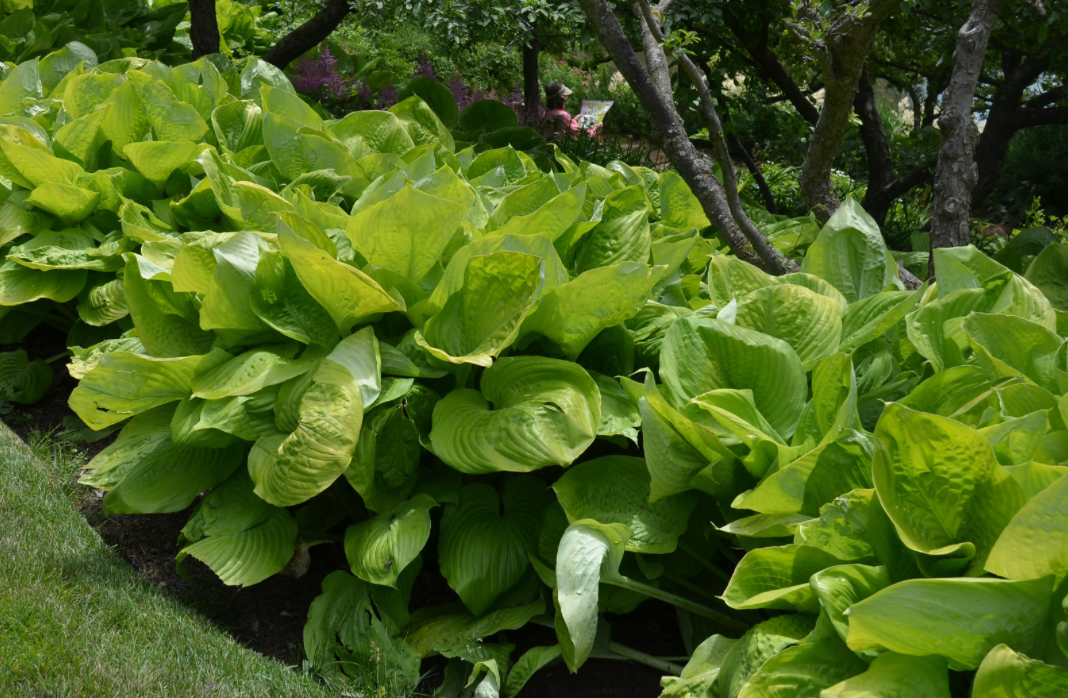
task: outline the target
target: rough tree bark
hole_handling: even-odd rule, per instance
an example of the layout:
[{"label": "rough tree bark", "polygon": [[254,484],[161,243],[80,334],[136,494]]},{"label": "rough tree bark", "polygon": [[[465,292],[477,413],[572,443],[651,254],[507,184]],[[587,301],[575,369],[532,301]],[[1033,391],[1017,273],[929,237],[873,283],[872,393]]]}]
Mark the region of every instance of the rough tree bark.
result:
[{"label": "rough tree bark", "polygon": [[192,59],[196,60],[203,56],[220,52],[220,36],[215,6],[215,0],[189,0],[190,22],[190,38],[193,45]]},{"label": "rough tree bark", "polygon": [[279,40],[264,57],[265,61],[283,70],[291,62],[313,48],[327,38],[351,12],[348,0],[330,0],[319,12],[306,22]]},{"label": "rough tree bark", "polygon": [[[724,191],[730,212],[735,222],[756,250],[768,270],[775,274],[785,274],[787,270],[782,257],[761,234],[741,206],[733,163],[729,156],[722,126],[704,74],[685,52],[680,52],[676,59],[699,92],[698,110],[707,126],[714,153],[722,171]],[[661,45],[665,39],[660,27],[662,16],[657,15],[646,0],[639,0],[640,13],[639,20],[641,27],[647,65],[661,93],[671,94],[667,68],[667,56]]]},{"label": "rough tree bark", "polygon": [[540,100],[539,68],[538,64],[540,48],[536,32],[537,24],[531,26],[532,32],[530,39],[522,48],[522,64],[524,101],[527,123],[533,124],[537,121],[539,112]]},{"label": "rough tree bark", "polygon": [[670,161],[690,187],[711,222],[735,254],[744,261],[764,267],[763,261],[734,221],[723,188],[690,140],[676,109],[670,91],[666,93],[655,84],[637,56],[616,16],[605,0],[580,0],[580,4],[604,47],[612,57],[617,67],[641,102],[653,117],[661,134],[661,144]]},{"label": "rough tree bark", "polygon": [[826,30],[821,38],[812,38],[805,29],[792,22],[786,24],[810,45],[819,62],[825,83],[824,103],[812,135],[800,177],[801,190],[807,205],[821,224],[826,222],[841,203],[832,186],[830,177],[837,148],[848,127],[854,99],[869,50],[879,23],[901,4],[901,0],[870,0],[866,13],[846,13]]},{"label": "rough tree bark", "polygon": [[883,122],[877,108],[874,89],[868,70],[863,68],[853,106],[861,121],[860,133],[865,149],[869,169],[867,192],[861,204],[880,226],[884,225],[887,214],[894,201],[914,187],[931,179],[933,162],[926,164],[914,172],[900,178],[895,178],[893,161]]},{"label": "rough tree bark", "polygon": [[[977,179],[977,168],[973,158],[975,147],[979,137],[978,129],[972,118],[972,105],[989,37],[998,14],[1012,0],[973,0],[969,17],[958,33],[953,68],[949,84],[943,96],[942,109],[938,122],[941,138],[934,188],[931,249],[968,245],[971,195]],[[930,258],[928,273],[929,279],[934,277],[934,254]]]},{"label": "rough tree bark", "polygon": [[745,147],[739,137],[733,131],[729,107],[722,95],[717,95],[717,104],[723,116],[723,122],[729,127],[725,130],[730,132],[727,136],[727,140],[731,149],[736,152],[753,177],[764,200],[765,206],[770,213],[775,214],[779,212],[772,192],[759,166]]}]

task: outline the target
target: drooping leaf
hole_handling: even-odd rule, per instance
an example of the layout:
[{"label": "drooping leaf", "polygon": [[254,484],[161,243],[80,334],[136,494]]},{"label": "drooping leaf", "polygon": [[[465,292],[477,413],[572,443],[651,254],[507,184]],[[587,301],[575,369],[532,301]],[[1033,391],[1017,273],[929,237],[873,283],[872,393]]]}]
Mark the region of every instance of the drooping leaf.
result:
[{"label": "drooping leaf", "polygon": [[435,454],[455,469],[471,474],[504,471],[525,472],[552,465],[567,466],[594,441],[600,421],[600,393],[594,380],[578,364],[540,357],[509,357],[498,361],[483,373],[479,391],[464,389],[451,392],[435,406],[430,437]]}]

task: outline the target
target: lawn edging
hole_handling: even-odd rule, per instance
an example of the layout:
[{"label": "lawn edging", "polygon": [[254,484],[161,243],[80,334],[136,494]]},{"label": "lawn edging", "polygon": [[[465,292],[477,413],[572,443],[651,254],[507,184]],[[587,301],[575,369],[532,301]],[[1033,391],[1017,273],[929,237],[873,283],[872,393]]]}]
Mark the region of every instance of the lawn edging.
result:
[{"label": "lawn edging", "polygon": [[144,580],[100,538],[74,506],[73,467],[61,458],[46,463],[4,424],[0,423],[0,682],[0,695],[99,696],[328,696],[328,692],[313,679],[239,644],[227,633]]}]

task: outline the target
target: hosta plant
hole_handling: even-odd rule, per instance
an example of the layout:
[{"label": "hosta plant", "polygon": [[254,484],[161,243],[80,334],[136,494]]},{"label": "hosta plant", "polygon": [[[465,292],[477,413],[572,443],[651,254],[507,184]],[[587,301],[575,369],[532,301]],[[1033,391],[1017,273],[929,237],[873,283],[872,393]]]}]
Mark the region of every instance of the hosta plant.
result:
[{"label": "hosta plant", "polygon": [[[8,197],[0,210],[0,299],[5,333],[76,315],[72,345],[70,406],[91,429],[122,427],[116,440],[89,463],[83,481],[103,490],[106,513],[176,512],[197,504],[182,532],[179,564],[198,559],[231,585],[253,585],[331,544],[343,548],[349,567],[327,576],[304,629],[308,666],[325,675],[355,674],[374,661],[391,683],[416,681],[425,656],[448,658],[441,696],[516,695],[535,671],[555,661],[577,672],[590,657],[629,658],[662,668],[667,696],[966,696],[1056,696],[1063,690],[1068,648],[1064,600],[1068,426],[1064,247],[1049,246],[1022,276],[970,248],[935,251],[937,283],[905,291],[876,225],[849,199],[816,236],[794,221],[807,243],[801,271],[776,278],[721,252],[694,197],[677,173],[573,162],[543,145],[494,147],[492,134],[513,129],[476,101],[446,127],[448,108],[413,95],[392,108],[327,120],[296,96],[284,76],[258,61],[238,69],[206,59],[176,68],[130,59],[76,67],[48,91],[62,106],[52,115],[26,113],[23,100],[44,95],[37,61],[19,64],[0,86],[0,169]],[[690,659],[684,666],[613,642],[609,619],[651,599],[674,605]],[[534,622],[555,629],[556,642],[515,655],[504,633]],[[434,573],[456,594],[453,603],[410,610],[413,588]],[[34,374],[24,356],[14,358],[12,376]]]}]

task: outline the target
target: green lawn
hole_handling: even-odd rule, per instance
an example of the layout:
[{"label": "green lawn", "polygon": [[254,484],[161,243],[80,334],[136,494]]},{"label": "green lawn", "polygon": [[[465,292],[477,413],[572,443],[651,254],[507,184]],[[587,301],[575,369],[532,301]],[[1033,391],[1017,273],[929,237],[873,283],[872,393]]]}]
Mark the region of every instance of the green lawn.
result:
[{"label": "green lawn", "polygon": [[0,696],[271,696],[328,696],[328,692],[309,677],[241,646],[223,631],[145,581],[104,543],[72,505],[76,497],[75,473],[80,461],[71,453],[44,440],[32,450],[0,422]]}]

